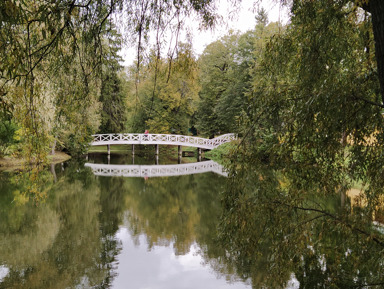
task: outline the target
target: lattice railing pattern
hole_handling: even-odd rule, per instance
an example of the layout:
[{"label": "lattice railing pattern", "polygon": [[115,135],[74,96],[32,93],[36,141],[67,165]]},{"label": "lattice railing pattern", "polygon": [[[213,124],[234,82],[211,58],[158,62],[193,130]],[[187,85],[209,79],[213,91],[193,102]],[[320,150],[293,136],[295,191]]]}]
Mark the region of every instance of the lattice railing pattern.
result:
[{"label": "lattice railing pattern", "polygon": [[190,136],[179,135],[163,134],[139,134],[123,133],[121,134],[99,134],[93,135],[93,140],[91,145],[95,146],[100,145],[127,144],[154,144],[177,145],[195,147],[207,149],[212,149],[217,147],[223,144],[237,139],[237,134],[227,134],[211,139],[207,139],[198,137]]},{"label": "lattice railing pattern", "polygon": [[204,162],[190,163],[186,164],[164,165],[122,165],[102,164],[98,164],[86,163],[85,166],[91,168],[94,175],[103,176],[112,176],[135,177],[158,177],[173,176],[186,175],[210,172],[214,172],[221,175],[225,176],[229,175],[225,171],[223,166],[213,161],[202,161]]}]

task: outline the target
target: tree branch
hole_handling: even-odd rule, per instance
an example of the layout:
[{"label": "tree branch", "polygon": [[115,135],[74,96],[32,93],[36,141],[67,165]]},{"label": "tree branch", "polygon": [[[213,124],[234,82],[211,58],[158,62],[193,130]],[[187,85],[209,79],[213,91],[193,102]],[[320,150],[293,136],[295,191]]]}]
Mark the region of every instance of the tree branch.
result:
[{"label": "tree branch", "polygon": [[334,215],[326,211],[314,208],[306,208],[298,206],[294,206],[280,202],[281,201],[273,201],[274,204],[282,205],[290,208],[305,211],[309,211],[316,212],[328,217],[337,222],[345,225],[353,231],[357,232],[371,238],[372,240],[381,246],[384,247],[384,242],[373,236],[370,233],[363,230],[355,227],[351,224],[342,220]]}]

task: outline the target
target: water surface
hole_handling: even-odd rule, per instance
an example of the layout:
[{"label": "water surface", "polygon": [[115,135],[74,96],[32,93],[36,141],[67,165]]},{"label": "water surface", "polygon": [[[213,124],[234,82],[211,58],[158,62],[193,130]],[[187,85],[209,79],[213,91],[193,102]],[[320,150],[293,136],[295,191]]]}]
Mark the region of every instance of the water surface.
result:
[{"label": "water surface", "polygon": [[[39,176],[43,181],[43,186],[39,188],[39,194],[44,197],[37,201],[29,200],[23,192],[32,185],[29,173],[0,173],[0,288],[234,288],[251,288],[249,278],[241,278],[231,269],[227,267],[222,257],[226,252],[217,243],[217,229],[221,208],[220,197],[225,185],[225,177],[213,172],[167,177],[123,177],[97,176],[81,162],[72,161],[49,168]],[[113,155],[109,160],[105,155],[95,155],[89,157],[88,162],[119,164],[156,164],[155,160]],[[177,164],[177,160],[159,161],[168,164]]]}]

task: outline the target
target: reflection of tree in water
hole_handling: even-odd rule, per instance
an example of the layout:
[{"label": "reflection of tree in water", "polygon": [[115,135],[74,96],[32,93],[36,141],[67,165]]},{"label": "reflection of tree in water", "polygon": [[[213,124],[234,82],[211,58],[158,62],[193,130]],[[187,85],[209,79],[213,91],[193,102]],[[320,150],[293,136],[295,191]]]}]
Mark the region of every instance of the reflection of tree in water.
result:
[{"label": "reflection of tree in water", "polygon": [[186,254],[195,240],[195,227],[200,221],[200,216],[197,211],[196,202],[197,202],[194,188],[197,182],[193,176],[183,176],[181,177],[157,178],[151,178],[146,180],[137,178],[127,179],[125,187],[126,194],[125,199],[126,205],[128,209],[126,216],[131,233],[138,243],[139,235],[145,233],[149,248],[151,248],[156,245],[168,245],[173,242],[176,254]]},{"label": "reflection of tree in water", "polygon": [[100,229],[102,235],[101,263],[105,269],[109,269],[106,272],[107,274],[103,282],[104,288],[111,284],[113,279],[117,275],[114,271],[116,264],[116,257],[121,250],[122,246],[121,242],[116,239],[115,235],[121,223],[121,217],[123,210],[123,193],[122,186],[123,180],[118,178],[99,178],[101,191],[100,196],[100,206],[101,206],[99,215]]},{"label": "reflection of tree in water", "polygon": [[[217,271],[217,275],[224,275],[229,279],[233,270],[228,268],[223,257],[225,250],[216,243],[216,232],[217,222],[220,211],[220,194],[225,179],[212,173],[198,175],[153,179],[94,177],[89,171],[82,169],[81,164],[67,165],[64,171],[56,170],[57,182],[46,184],[51,187],[46,202],[38,207],[28,204],[12,207],[7,206],[12,200],[12,189],[6,187],[3,191],[9,192],[6,199],[2,200],[0,205],[5,207],[1,210],[4,222],[0,224],[1,237],[6,236],[10,239],[0,238],[3,245],[0,263],[5,264],[10,271],[0,284],[1,288],[16,287],[28,283],[31,288],[64,288],[78,286],[104,288],[110,286],[115,275],[116,257],[122,247],[115,236],[125,210],[132,236],[138,241],[143,233],[147,238],[150,248],[156,245],[173,245],[176,254],[187,254],[192,245],[197,243],[204,260]],[[32,244],[36,250],[23,250],[23,242]],[[4,178],[3,187],[7,185],[8,178]],[[13,257],[15,264],[10,261]]]},{"label": "reflection of tree in water", "polygon": [[[58,173],[58,182],[52,186],[45,203],[38,207],[27,203],[23,205],[12,205],[12,185],[7,183],[9,179],[3,174],[2,190],[8,194],[3,194],[0,204],[2,224],[9,223],[0,227],[1,258],[0,262],[8,267],[9,273],[0,284],[1,288],[20,288],[27,284],[29,288],[71,288],[80,284],[84,287],[96,286],[101,287],[108,287],[113,278],[113,265],[120,246],[114,237],[117,227],[115,220],[119,202],[118,197],[111,192],[111,199],[106,198],[107,191],[101,192],[95,178],[90,173],[73,164],[64,172]],[[105,208],[117,208],[106,212],[107,216],[102,213]],[[107,220],[113,220],[110,224]]]},{"label": "reflection of tree in water", "polygon": [[187,254],[194,243],[199,245],[199,253],[203,258],[204,262],[214,269],[218,276],[223,276],[229,281],[234,281],[239,279],[232,264],[224,257],[226,253],[225,248],[217,242],[217,229],[221,208],[220,198],[226,182],[224,178],[211,173],[204,174],[164,178],[151,178],[147,180],[139,178],[126,178],[124,188],[126,206],[128,210],[125,214],[126,219],[125,223],[137,244],[140,236],[145,235],[150,250],[155,246],[166,246],[173,244],[176,255]]},{"label": "reflection of tree in water", "polygon": [[[9,273],[2,281],[0,288],[17,287],[27,283],[32,288],[64,288],[77,286],[106,288],[111,285],[115,273],[116,257],[122,247],[115,236],[125,211],[126,223],[137,242],[140,236],[145,235],[150,248],[157,245],[173,245],[176,254],[187,254],[192,244],[197,243],[204,261],[220,276],[232,281],[238,278],[251,281],[254,288],[264,287],[275,288],[284,287],[293,274],[303,288],[331,287],[342,288],[380,283],[383,277],[383,254],[382,237],[372,225],[371,218],[373,210],[367,200],[364,207],[352,207],[348,199],[341,205],[340,194],[328,193],[337,188],[336,176],[328,175],[326,183],[318,167],[301,169],[292,165],[274,170],[261,164],[244,164],[238,169],[236,178],[230,178],[227,188],[225,178],[210,174],[148,179],[95,177],[88,171],[76,165],[68,166],[64,172],[57,171],[57,183],[46,183],[53,188],[49,192],[46,202],[37,207],[28,203],[9,206],[13,198],[12,192],[18,189],[17,184],[10,184],[7,177],[2,176],[0,188],[5,194],[0,195],[0,243],[0,262],[9,268]],[[222,216],[218,236],[217,229],[220,212]]]},{"label": "reflection of tree in water", "polygon": [[224,276],[229,282],[238,280],[234,266],[225,257],[225,247],[217,242],[217,229],[221,208],[220,198],[226,182],[224,178],[211,173],[204,174],[163,178],[152,178],[145,180],[141,178],[125,178],[124,192],[127,211],[125,213],[126,220],[125,225],[129,228],[134,241],[138,244],[140,236],[144,235],[150,250],[155,246],[168,246],[173,244],[176,255],[187,254],[194,243],[198,244],[199,252],[205,263],[209,265],[219,277]]},{"label": "reflection of tree in water", "polygon": [[218,240],[218,230],[217,232],[222,205],[220,201],[224,190],[226,188],[227,180],[223,178],[218,178],[212,179],[209,174],[202,175],[197,187],[196,191],[198,195],[198,211],[200,212],[202,221],[201,225],[196,228],[197,236],[197,240],[200,246],[200,253],[204,260],[204,262],[210,266],[218,277],[224,277],[229,283],[241,280],[247,282],[247,278],[237,274],[235,267],[225,258],[226,254],[226,244],[221,244]]},{"label": "reflection of tree in water", "polygon": [[337,184],[338,176],[328,171],[323,175],[323,168],[314,166],[308,167],[291,165],[275,170],[261,164],[243,163],[242,168],[236,172],[236,177],[230,180],[230,186],[224,197],[224,205],[221,224],[221,240],[228,248],[227,262],[235,267],[240,276],[251,277],[254,288],[268,287],[273,288],[284,288],[294,273],[302,288],[360,288],[366,286],[381,288],[383,284],[384,272],[383,258],[384,248],[384,237],[374,227],[372,221],[372,207],[352,207],[350,202],[340,201],[340,188]]}]

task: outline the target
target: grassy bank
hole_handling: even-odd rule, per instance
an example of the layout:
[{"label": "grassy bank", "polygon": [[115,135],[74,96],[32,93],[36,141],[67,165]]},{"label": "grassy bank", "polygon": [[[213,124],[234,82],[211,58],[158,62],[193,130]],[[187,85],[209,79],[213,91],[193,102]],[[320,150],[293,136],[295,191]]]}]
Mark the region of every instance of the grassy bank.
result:
[{"label": "grassy bank", "polygon": [[[26,160],[24,158],[4,157],[0,159],[0,170],[9,170],[22,169],[25,165]],[[70,156],[63,152],[55,152],[55,154],[53,155],[48,155],[48,162],[51,163],[60,163],[65,161],[71,158]]]},{"label": "grassy bank", "polygon": [[209,151],[205,151],[203,156],[223,165],[225,165],[229,158],[229,155],[233,148],[237,145],[236,142],[228,142],[230,143],[225,143],[214,149]]},{"label": "grassy bank", "polygon": [[[110,146],[111,152],[126,152],[131,151],[132,147],[131,145],[112,145]],[[107,153],[107,146],[105,145],[101,146],[91,146],[88,151],[88,153]],[[136,147],[135,148],[136,150]]]}]

